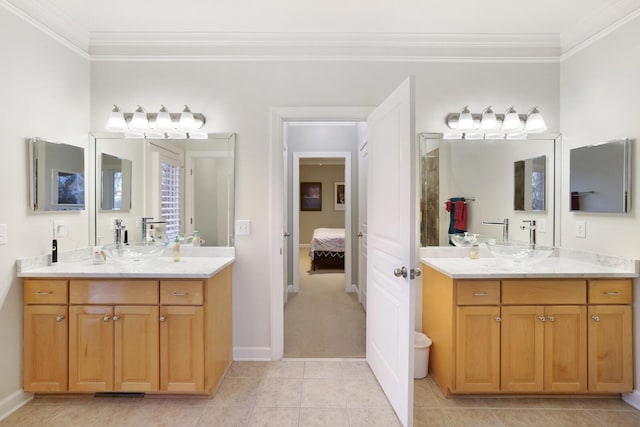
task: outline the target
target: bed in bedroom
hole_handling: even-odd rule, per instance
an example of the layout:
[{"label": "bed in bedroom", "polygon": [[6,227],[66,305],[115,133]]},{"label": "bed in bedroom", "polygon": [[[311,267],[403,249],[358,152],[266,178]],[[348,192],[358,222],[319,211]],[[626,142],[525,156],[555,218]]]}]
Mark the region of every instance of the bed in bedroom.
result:
[{"label": "bed in bedroom", "polygon": [[310,250],[311,264],[311,270],[314,271],[320,269],[344,269],[345,230],[342,228],[316,228],[313,233]]}]

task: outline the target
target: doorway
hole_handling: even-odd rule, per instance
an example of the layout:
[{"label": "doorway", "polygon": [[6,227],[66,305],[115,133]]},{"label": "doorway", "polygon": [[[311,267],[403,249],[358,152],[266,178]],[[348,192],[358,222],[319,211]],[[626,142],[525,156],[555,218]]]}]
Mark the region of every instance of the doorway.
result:
[{"label": "doorway", "polygon": [[334,152],[293,151],[291,158],[290,203],[287,207],[292,228],[290,257],[291,261],[289,292],[284,310],[284,356],[300,358],[349,358],[365,356],[365,313],[359,302],[357,287],[352,281],[352,270],[357,268],[357,263],[353,258],[352,215],[358,212],[357,185],[352,186],[352,170],[357,171],[357,166],[352,167],[352,154],[357,145],[356,123],[351,122],[308,124],[302,129],[293,129],[287,145],[292,151],[304,148],[313,148],[313,136],[321,133],[320,139],[330,138],[336,144],[332,147],[350,151]]}]

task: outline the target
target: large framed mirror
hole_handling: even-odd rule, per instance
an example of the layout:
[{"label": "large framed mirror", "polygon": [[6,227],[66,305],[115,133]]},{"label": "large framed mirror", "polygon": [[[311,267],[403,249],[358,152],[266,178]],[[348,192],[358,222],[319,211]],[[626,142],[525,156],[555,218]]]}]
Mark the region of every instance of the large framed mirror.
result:
[{"label": "large framed mirror", "polygon": [[[520,229],[523,220],[536,220],[538,243],[549,246],[559,246],[559,227],[554,223],[559,216],[559,205],[556,193],[556,179],[560,179],[559,164],[556,159],[559,155],[559,135],[543,135],[516,140],[481,140],[447,139],[440,133],[424,133],[419,135],[419,151],[420,227],[421,246],[450,246],[449,233],[451,226],[451,215],[447,208],[447,201],[463,200],[466,205],[465,229],[470,233],[502,239],[503,227],[487,223],[499,223],[509,219],[509,240],[529,241],[528,231]],[[544,178],[541,184],[539,172],[535,179],[538,186],[536,199],[544,198],[544,207],[538,202],[523,203],[531,208],[526,210],[514,209],[514,190],[516,186],[515,165],[524,159],[525,164],[523,170],[523,185],[527,186],[524,170],[541,172],[544,164]],[[521,191],[523,197],[532,198],[533,188]]]},{"label": "large framed mirror", "polygon": [[30,167],[30,183],[29,190],[30,207],[35,211],[43,212],[48,211],[76,211],[85,209],[85,155],[83,147],[51,141],[40,138],[32,138],[28,143]]},{"label": "large framed mirror", "polygon": [[630,149],[631,143],[629,139],[607,141],[609,142],[570,149],[570,210],[578,212],[625,213],[630,211]]},{"label": "large framed mirror", "polygon": [[[92,169],[95,179],[95,194],[91,203],[92,209],[91,234],[97,243],[109,244],[113,241],[115,219],[122,219],[129,241],[134,242],[149,239],[173,239],[177,234],[187,246],[194,232],[198,231],[205,246],[234,246],[235,166],[236,134],[209,134],[206,139],[125,139],[124,135],[107,133],[91,135]],[[144,221],[147,225],[146,232],[141,229]],[[111,195],[121,189],[121,196]],[[111,206],[120,204],[120,210]],[[122,178],[122,187],[117,183]]]}]

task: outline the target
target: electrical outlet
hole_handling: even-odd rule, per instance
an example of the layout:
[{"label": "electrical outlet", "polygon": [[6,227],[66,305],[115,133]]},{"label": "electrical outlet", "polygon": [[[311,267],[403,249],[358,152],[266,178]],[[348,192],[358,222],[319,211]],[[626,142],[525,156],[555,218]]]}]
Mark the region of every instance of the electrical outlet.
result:
[{"label": "electrical outlet", "polygon": [[53,223],[53,234],[55,238],[61,238],[65,236],[65,225],[64,220],[54,220]]},{"label": "electrical outlet", "polygon": [[5,224],[0,224],[0,245],[4,245],[8,243],[8,238],[7,225]]},{"label": "electrical outlet", "polygon": [[539,233],[546,233],[546,219],[540,219],[536,221],[536,228]]},{"label": "electrical outlet", "polygon": [[251,221],[249,220],[236,220],[235,227],[235,234],[238,235],[250,235],[251,233]]},{"label": "electrical outlet", "polygon": [[578,238],[586,238],[586,224],[584,220],[578,220],[576,221],[575,222],[575,236]]}]

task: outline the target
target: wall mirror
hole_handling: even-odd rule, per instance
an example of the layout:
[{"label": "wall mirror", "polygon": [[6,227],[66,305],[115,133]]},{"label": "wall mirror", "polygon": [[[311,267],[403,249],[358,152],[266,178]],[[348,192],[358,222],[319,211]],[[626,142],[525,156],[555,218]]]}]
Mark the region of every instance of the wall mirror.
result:
[{"label": "wall mirror", "polygon": [[519,211],[545,211],[545,196],[546,184],[545,180],[546,174],[546,163],[547,157],[545,155],[522,160],[514,161],[514,210]]},{"label": "wall mirror", "polygon": [[629,191],[630,179],[630,139],[625,139],[609,141],[605,143],[579,147],[570,150],[570,211],[624,213],[630,211],[630,195]]},{"label": "wall mirror", "polygon": [[[465,228],[468,232],[502,239],[502,226],[481,224],[485,222],[500,222],[507,218],[510,224],[509,231],[509,240],[529,241],[528,230],[519,230],[523,220],[537,220],[539,225],[537,239],[540,244],[551,246],[559,246],[559,230],[554,221],[559,217],[559,203],[555,193],[556,179],[560,179],[559,166],[555,160],[559,147],[559,135],[539,135],[522,140],[481,140],[445,139],[442,133],[424,133],[419,135],[419,181],[418,186],[420,193],[420,234],[421,246],[448,246],[451,215],[446,209],[446,202],[453,198],[466,198]],[[544,170],[544,179],[537,178],[542,187],[537,190],[544,203],[543,207],[537,202],[530,201],[531,210],[514,210],[514,190],[515,186],[514,163],[524,161],[524,170]],[[534,191],[522,191],[525,195]]]},{"label": "wall mirror", "polygon": [[[129,241],[140,241],[146,237],[141,228],[141,218],[148,217],[151,238],[172,239],[176,234],[185,239],[183,244],[189,244],[189,236],[198,231],[206,246],[230,246],[234,245],[235,134],[209,134],[207,139],[125,139],[123,134],[92,134],[92,168],[95,178],[97,196],[91,203],[93,215],[90,232],[97,242],[107,244],[113,241],[115,219],[122,219],[127,231]],[[107,183],[108,190],[103,193],[102,186],[103,159],[110,163],[113,158],[130,161],[129,166],[122,165],[122,177],[126,175],[126,169],[130,168],[129,203],[123,195],[121,203],[130,205],[128,210],[103,209],[102,195],[111,190],[111,183]]]},{"label": "wall mirror", "polygon": [[85,210],[85,181],[84,148],[67,144],[54,142],[39,138],[32,138],[29,142],[30,176],[30,206],[35,211],[70,211]]},{"label": "wall mirror", "polygon": [[101,153],[100,160],[100,209],[103,211],[120,211],[125,212],[130,210],[131,206],[131,176],[132,164],[131,160],[115,156],[105,153]]}]

